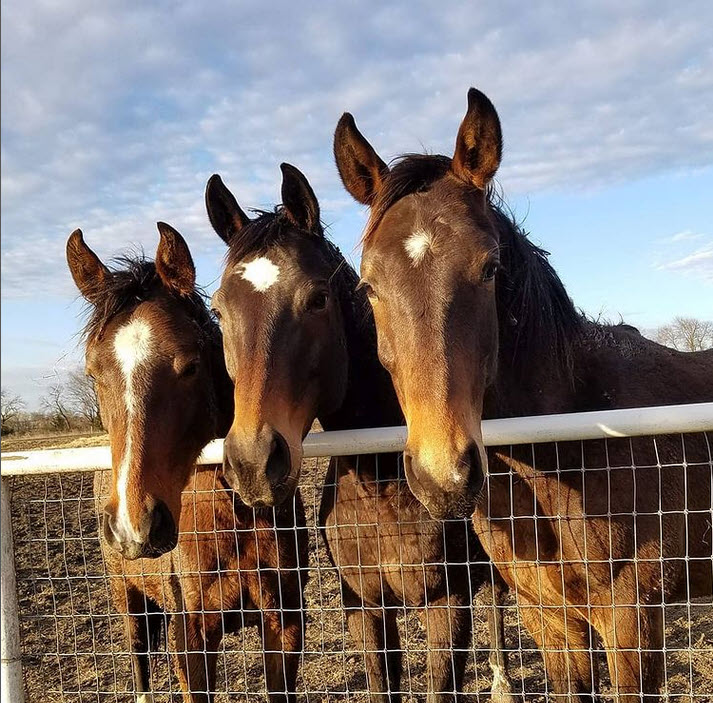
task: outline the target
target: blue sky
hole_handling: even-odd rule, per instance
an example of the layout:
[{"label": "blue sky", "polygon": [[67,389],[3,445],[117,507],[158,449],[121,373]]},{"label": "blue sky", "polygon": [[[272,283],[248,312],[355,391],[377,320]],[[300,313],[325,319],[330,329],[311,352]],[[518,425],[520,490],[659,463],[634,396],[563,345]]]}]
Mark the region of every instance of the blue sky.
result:
[{"label": "blue sky", "polygon": [[332,132],[341,113],[348,109],[384,159],[409,150],[451,154],[469,85],[487,92],[501,113],[506,149],[498,183],[536,242],[548,249],[575,302],[588,313],[652,329],[678,314],[713,317],[713,120],[713,46],[710,41],[711,2],[580,2],[564,3],[378,2],[311,3],[275,2],[115,2],[8,0],[2,3],[2,385],[35,406],[47,385],[82,362],[76,336],[81,308],[63,258],[68,233],[80,225],[87,240],[105,260],[135,244],[152,253],[157,243],[156,220],[167,220],[186,236],[197,261],[200,282],[211,289],[219,274],[223,250],[204,213],[203,189],[210,174],[220,172],[244,207],[271,206],[279,193],[279,162],[293,162],[311,178],[334,240],[355,259],[364,213],[341,188],[331,155]]}]

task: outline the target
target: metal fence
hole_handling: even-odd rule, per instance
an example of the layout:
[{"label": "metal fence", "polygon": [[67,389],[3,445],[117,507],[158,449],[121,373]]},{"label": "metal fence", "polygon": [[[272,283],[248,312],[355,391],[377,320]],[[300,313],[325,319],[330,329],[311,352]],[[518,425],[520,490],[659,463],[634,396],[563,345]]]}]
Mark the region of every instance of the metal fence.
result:
[{"label": "metal fence", "polygon": [[[361,561],[355,562],[327,550],[319,514],[330,457],[402,450],[405,428],[316,433],[307,437],[300,493],[305,512],[294,502],[278,515],[215,522],[208,528],[196,517],[171,557],[122,565],[100,548],[96,495],[106,491],[107,478],[110,459],[107,447],[2,454],[2,701],[136,701],[125,616],[129,608],[126,593],[138,584],[149,597],[158,591],[165,611],[157,617],[167,625],[151,654],[150,687],[154,698],[138,696],[139,701],[181,700],[181,657],[193,652],[200,668],[213,667],[206,649],[217,652],[214,692],[218,701],[265,699],[271,667],[289,667],[285,633],[291,619],[304,627],[304,646],[296,650],[298,701],[368,701],[369,693],[366,670],[389,636],[396,655],[387,664],[401,671],[400,681],[389,679],[390,693],[421,701],[438,678],[438,652],[452,672],[463,670],[463,698],[488,701],[494,675],[488,618],[496,607],[504,618],[504,643],[515,700],[538,701],[555,697],[540,651],[523,622],[523,598],[515,587],[503,602],[492,603],[491,565],[480,553],[472,552],[443,585],[443,565],[424,544],[424,525],[397,522],[374,503],[374,509],[340,513],[353,516],[330,527],[350,529]],[[686,453],[690,433],[713,432],[713,403],[483,422],[484,442],[508,455],[530,453],[534,459],[543,443],[554,443],[552,472],[604,471],[610,476],[695,468],[703,494],[713,492],[713,456],[705,434],[707,453],[693,458]],[[669,700],[713,701],[713,598],[687,599],[659,603],[663,624],[663,689]],[[184,510],[219,512],[215,505],[227,495],[208,465],[221,461],[221,442],[214,442],[202,453],[200,473],[184,496]],[[291,554],[306,546],[309,560],[301,564],[250,561],[251,545],[260,541]],[[586,648],[591,665],[601,678],[591,686],[611,696],[613,673],[608,671],[605,647],[596,638]],[[639,464],[632,438],[651,447],[655,457],[660,441],[680,448],[672,461]],[[449,521],[438,526],[442,553],[466,538],[470,521]],[[203,637],[213,630],[224,636],[212,647],[196,647],[187,635],[191,613]],[[269,630],[267,614],[277,615],[279,643],[262,642],[257,622]],[[598,440],[606,464],[589,466],[583,440]],[[581,447],[580,465],[560,465],[559,447]],[[662,504],[651,514],[663,530],[675,511]],[[393,485],[392,506],[411,500],[404,483]],[[361,599],[347,583],[363,585],[363,595],[379,589],[383,600]],[[258,598],[232,597],[231,592],[250,592],[249,579],[256,578]],[[377,643],[369,639],[367,615],[377,616]],[[385,541],[404,547],[400,554],[377,553]],[[433,637],[441,611],[447,614],[445,634]],[[293,589],[305,589],[302,607],[294,607]],[[552,518],[559,531],[569,518],[565,510]],[[193,551],[221,555],[218,561],[193,557]],[[632,446],[628,452],[608,452],[613,443]],[[474,573],[486,574],[484,589],[470,579]],[[543,561],[536,544],[531,562],[539,567]],[[529,516],[512,513],[504,518],[513,524]],[[367,506],[373,495],[365,484],[361,498]],[[466,639],[453,630],[456,622],[466,631]],[[199,595],[187,609],[187,592]],[[360,563],[381,563],[381,568],[358,567]],[[450,593],[461,590],[466,597],[453,600]],[[702,516],[712,525],[713,510]],[[279,570],[285,578],[269,581]]]}]

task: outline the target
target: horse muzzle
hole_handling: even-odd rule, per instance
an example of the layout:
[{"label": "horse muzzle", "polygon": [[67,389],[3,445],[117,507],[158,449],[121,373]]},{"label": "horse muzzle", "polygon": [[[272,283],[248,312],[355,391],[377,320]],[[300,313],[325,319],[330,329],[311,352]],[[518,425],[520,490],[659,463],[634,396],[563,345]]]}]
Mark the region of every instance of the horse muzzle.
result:
[{"label": "horse muzzle", "polygon": [[478,446],[473,442],[453,461],[444,466],[433,466],[418,459],[416,454],[411,452],[408,447],[404,453],[404,470],[410,490],[428,511],[431,517],[436,520],[461,519],[472,515],[477,497],[484,483],[484,475],[483,464]]},{"label": "horse muzzle", "polygon": [[104,538],[111,548],[117,551],[127,560],[134,560],[140,558],[156,558],[172,550],[176,546],[178,539],[178,531],[171,511],[163,501],[158,500],[150,511],[145,512],[139,531],[127,530],[126,526],[119,524],[115,512],[108,508],[105,509],[103,517],[103,530]]},{"label": "horse muzzle", "polygon": [[[253,507],[270,507],[279,505],[294,494],[299,476],[299,468],[293,472],[293,458],[288,444],[282,434],[272,428],[264,427],[257,438],[248,438],[244,441],[231,432],[226,439],[224,445],[223,471],[226,481],[235,490],[246,505]],[[298,468],[301,462],[301,456],[295,458]]]}]

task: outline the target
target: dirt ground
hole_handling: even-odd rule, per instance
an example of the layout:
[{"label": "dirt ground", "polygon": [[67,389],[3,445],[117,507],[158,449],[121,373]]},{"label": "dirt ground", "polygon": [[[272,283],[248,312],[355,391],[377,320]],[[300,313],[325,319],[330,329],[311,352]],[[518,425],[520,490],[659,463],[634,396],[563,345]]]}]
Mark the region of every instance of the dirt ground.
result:
[{"label": "dirt ground", "polygon": [[[98,539],[92,473],[14,479],[12,505],[25,679],[29,702],[134,701],[122,619],[111,602]],[[307,643],[298,681],[299,701],[367,701],[363,660],[346,631],[337,576],[327,558],[317,526],[317,510],[327,460],[306,462],[302,484],[310,546],[310,577],[306,592]],[[666,608],[666,677],[670,701],[713,701],[713,604]],[[259,639],[254,626],[224,637],[218,665],[217,702],[265,700],[263,666]],[[516,688],[524,701],[548,701],[541,655],[520,623],[512,600],[506,610],[506,641]],[[405,609],[399,620],[404,651],[403,699],[425,701],[425,633],[417,613]],[[466,672],[464,699],[488,701],[491,675],[488,666],[487,610],[476,601],[473,610],[474,629],[472,649]],[[170,639],[152,659],[152,683],[156,701],[180,701],[176,677],[170,669]],[[79,437],[64,437],[62,446],[83,446],[106,441],[103,436]],[[48,440],[35,438],[9,448],[3,440],[3,451],[20,451],[45,445]],[[594,654],[601,662],[603,691],[609,691],[603,654]]]}]

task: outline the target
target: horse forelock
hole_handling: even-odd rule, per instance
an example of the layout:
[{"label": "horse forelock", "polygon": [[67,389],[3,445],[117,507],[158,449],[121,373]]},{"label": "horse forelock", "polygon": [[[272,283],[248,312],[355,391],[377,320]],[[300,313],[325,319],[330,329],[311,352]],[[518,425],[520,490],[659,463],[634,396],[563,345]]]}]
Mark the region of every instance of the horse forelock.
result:
[{"label": "horse forelock", "polygon": [[226,264],[231,267],[243,262],[249,258],[262,256],[272,247],[288,240],[291,235],[313,236],[317,237],[323,235],[323,226],[318,223],[316,232],[301,232],[287,215],[282,206],[277,206],[273,211],[257,210],[251,210],[258,216],[251,220],[231,237],[226,255]]},{"label": "horse forelock", "polygon": [[154,263],[142,254],[121,256],[114,260],[110,275],[106,277],[97,291],[95,303],[88,308],[87,320],[81,332],[82,339],[87,343],[99,338],[107,325],[121,313],[130,311],[141,303],[162,294],[182,307],[191,319],[195,321],[207,336],[219,335],[219,327],[207,307],[207,297],[201,289],[197,288],[189,295],[182,295],[165,287],[158,274]]}]

